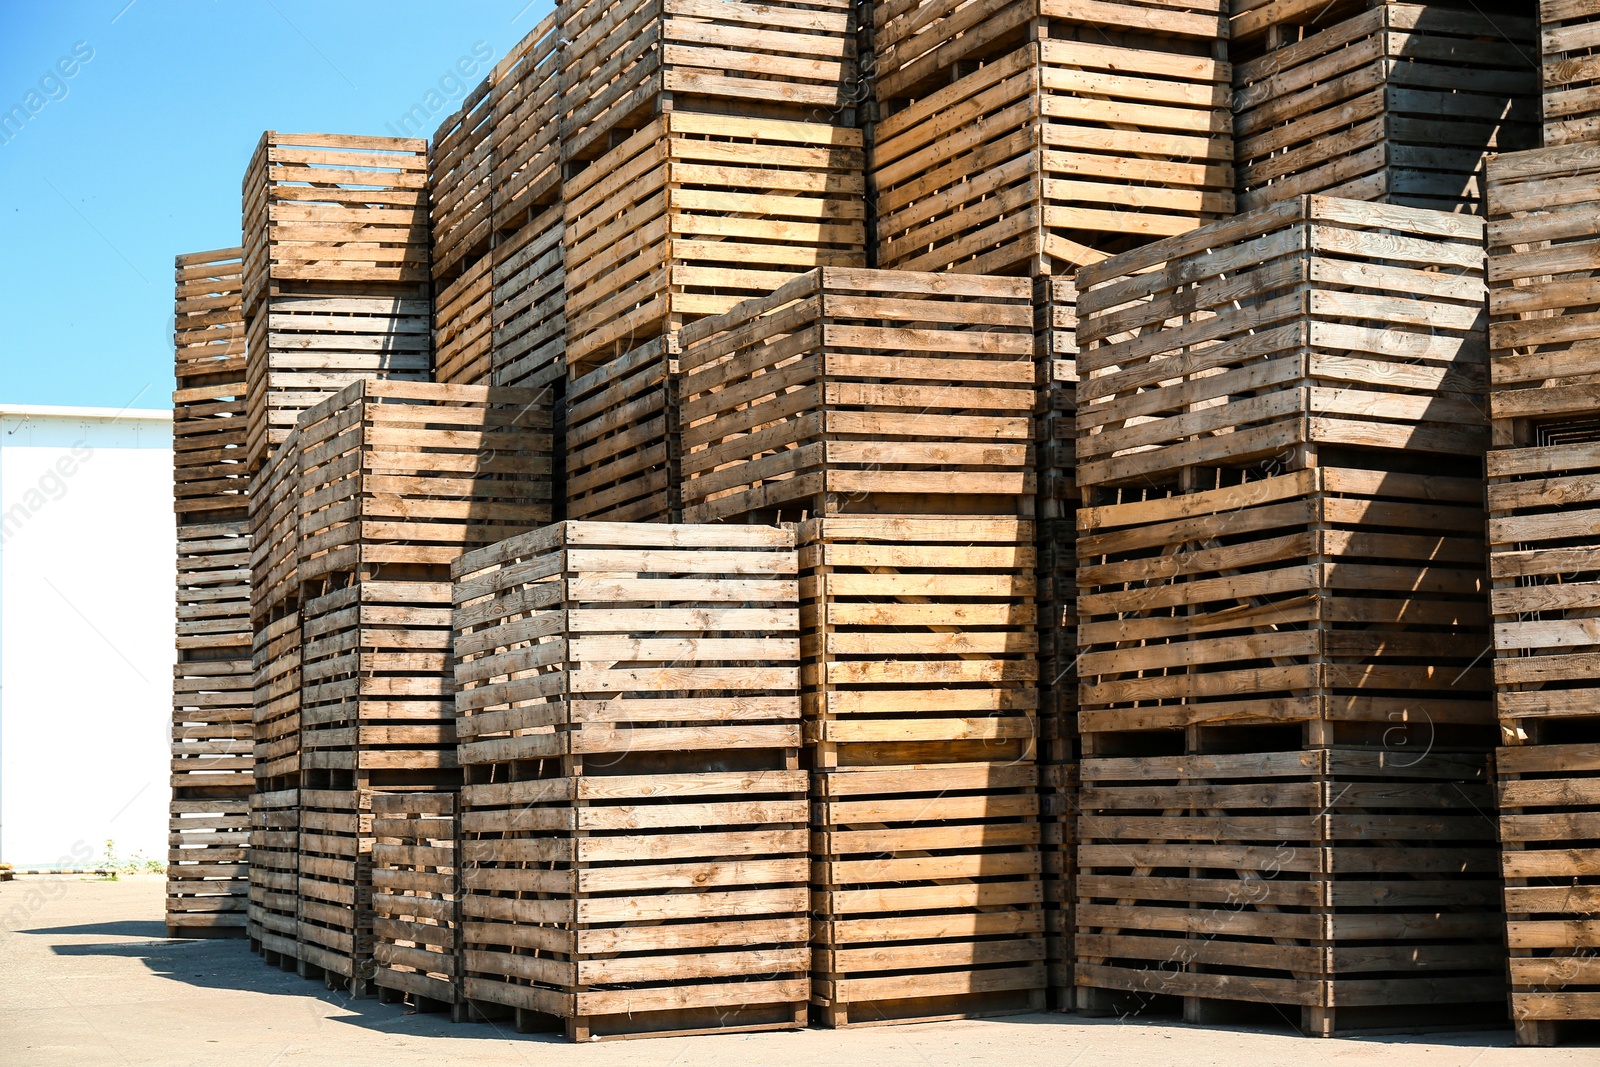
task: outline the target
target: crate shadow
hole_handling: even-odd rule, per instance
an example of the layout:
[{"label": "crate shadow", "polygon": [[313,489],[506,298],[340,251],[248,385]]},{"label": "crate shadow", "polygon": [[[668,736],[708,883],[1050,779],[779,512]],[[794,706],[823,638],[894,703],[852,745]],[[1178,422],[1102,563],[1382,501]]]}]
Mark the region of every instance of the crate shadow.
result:
[{"label": "crate shadow", "polygon": [[154,975],[196,988],[237,990],[275,996],[314,998],[342,1010],[343,1014],[329,1014],[328,1020],[382,1033],[410,1036],[565,1043],[557,1034],[518,1034],[508,1021],[453,1024],[445,1013],[411,1013],[406,1005],[381,1003],[375,999],[353,999],[341,990],[328,990],[320,980],[305,979],[292,972],[273,967],[251,952],[245,938],[167,939],[164,924],[157,921],[118,921],[18,930],[14,936],[46,936],[54,938],[127,938],[131,940],[101,940],[51,945],[51,952],[60,957],[117,957],[140,960]]}]

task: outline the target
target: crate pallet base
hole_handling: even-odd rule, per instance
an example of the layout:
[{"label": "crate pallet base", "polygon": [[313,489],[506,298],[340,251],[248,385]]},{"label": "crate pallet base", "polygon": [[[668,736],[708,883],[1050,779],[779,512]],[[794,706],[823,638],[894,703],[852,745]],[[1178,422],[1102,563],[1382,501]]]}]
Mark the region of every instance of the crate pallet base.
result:
[{"label": "crate pallet base", "polygon": [[182,921],[173,922],[174,914],[169,912],[165,936],[169,939],[199,940],[204,939],[247,939],[245,914],[240,912],[214,916],[215,922],[201,922],[203,915],[193,912],[186,912],[177,917]]},{"label": "crate pallet base", "polygon": [[416,974],[397,978],[394,972],[379,967],[375,980],[377,1001],[383,1004],[405,1004],[414,1014],[447,1014],[453,1023],[467,1022],[470,1018],[470,1007],[464,1002],[457,1002],[453,999],[457,994],[453,989],[448,991],[428,981],[418,980]]},{"label": "crate pallet base", "polygon": [[1556,1044],[1572,1030],[1600,1031],[1600,977],[1600,849],[1594,846],[1600,839],[1600,716],[1584,722],[1567,727],[1567,736],[1585,738],[1575,743],[1517,745],[1499,749],[1496,762],[1508,944],[1510,948],[1511,1008],[1519,1045]]},{"label": "crate pallet base", "polygon": [[1104,971],[1090,969],[1104,985],[1091,988],[1080,983],[1075,993],[1075,1013],[1087,1018],[1137,1017],[1153,1021],[1176,1021],[1199,1026],[1247,1026],[1279,1030],[1286,1025],[1307,1038],[1337,1038],[1504,1030],[1507,1026],[1502,1005],[1476,1006],[1350,1006],[1310,1007],[1297,1003],[1241,998],[1235,989],[1222,990],[1217,984],[1197,988],[1195,995],[1174,994],[1142,971],[1107,978]]},{"label": "crate pallet base", "polygon": [[1523,1047],[1546,1047],[1578,1043],[1592,1046],[1600,1037],[1600,1027],[1592,1021],[1600,1011],[1600,1001],[1591,997],[1580,999],[1574,998],[1561,1001],[1561,1006],[1582,1017],[1571,1019],[1516,1019],[1515,1024],[1516,1045]]},{"label": "crate pallet base", "polygon": [[989,1018],[1041,1012],[1047,1007],[1045,989],[988,990],[978,985],[963,987],[957,992],[942,996],[919,996],[879,1001],[867,1000],[814,1009],[814,1023],[830,1029],[844,1029],[968,1019]]},{"label": "crate pallet base", "polygon": [[[1248,728],[1207,733],[1189,740],[1216,754],[1084,759],[1075,973],[1081,1009],[1097,1011],[1113,993],[1298,1009],[1302,1031],[1319,1037],[1370,1029],[1438,1028],[1500,1021],[1505,1000],[1504,955],[1498,940],[1498,882],[1485,755],[1412,752],[1385,747],[1299,750],[1294,732]],[[1202,1003],[1185,1008],[1192,1019],[1224,1010]]]},{"label": "crate pallet base", "polygon": [[[806,1008],[785,1001],[767,1006],[717,1006],[631,1010],[622,1005],[611,1013],[569,1017],[555,1013],[563,1009],[536,995],[529,987],[469,977],[465,982],[468,1015],[483,1019],[511,1017],[518,1033],[563,1033],[568,1041],[578,1043],[670,1036],[681,1037],[803,1029],[808,1025]],[[692,999],[692,991],[684,990],[687,999]]]}]

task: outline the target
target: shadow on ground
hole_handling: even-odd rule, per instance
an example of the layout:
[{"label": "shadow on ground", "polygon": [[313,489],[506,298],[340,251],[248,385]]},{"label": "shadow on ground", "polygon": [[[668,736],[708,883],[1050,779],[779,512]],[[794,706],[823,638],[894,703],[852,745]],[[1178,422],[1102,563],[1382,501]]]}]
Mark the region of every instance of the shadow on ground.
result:
[{"label": "shadow on ground", "polygon": [[559,1042],[558,1034],[517,1034],[508,1021],[452,1024],[446,1014],[412,1013],[402,1004],[381,1004],[375,999],[352,999],[344,989],[328,989],[321,979],[306,979],[268,964],[251,950],[245,938],[167,939],[164,924],[156,921],[121,921],[19,930],[14,935],[83,938],[123,938],[128,940],[97,940],[51,946],[52,953],[65,957],[118,957],[142,961],[156,976],[199,988],[240,990],[284,997],[313,998],[349,1014],[331,1014],[330,1020],[384,1033],[423,1037],[477,1038]]},{"label": "shadow on ground", "polygon": [[[121,957],[141,960],[154,974],[172,981],[203,988],[234,989],[286,997],[313,998],[349,1014],[331,1015],[332,1020],[378,1032],[423,1037],[455,1037],[559,1043],[565,1039],[555,1034],[517,1034],[509,1021],[452,1024],[445,1014],[410,1014],[403,1005],[353,999],[342,989],[327,989],[323,981],[308,979],[270,965],[252,952],[244,938],[167,939],[164,924],[156,921],[118,921],[20,930],[18,935],[84,938],[125,938],[50,946],[56,955]],[[997,1018],[993,1023],[1017,1025],[1060,1025],[1067,1021],[1076,1026],[1114,1027],[1126,1024],[1191,1029],[1169,1010],[1152,1009],[1102,1017],[1050,1013]],[[1512,1044],[1512,1033],[1507,1029],[1452,1033],[1351,1035],[1352,1040],[1400,1044],[1425,1042],[1463,1047],[1505,1047]],[[1264,1004],[1232,1021],[1207,1023],[1204,1028],[1214,1030],[1298,1032],[1290,1018]]]}]

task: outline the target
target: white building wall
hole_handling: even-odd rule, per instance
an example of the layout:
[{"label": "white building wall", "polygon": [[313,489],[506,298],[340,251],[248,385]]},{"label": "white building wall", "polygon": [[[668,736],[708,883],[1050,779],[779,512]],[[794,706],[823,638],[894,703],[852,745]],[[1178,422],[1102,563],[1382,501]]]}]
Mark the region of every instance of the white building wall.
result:
[{"label": "white building wall", "polygon": [[88,864],[103,857],[110,839],[119,858],[165,859],[169,782],[170,702],[175,620],[174,522],[171,503],[172,429],[168,412],[8,407],[0,408],[0,860],[19,866]]}]

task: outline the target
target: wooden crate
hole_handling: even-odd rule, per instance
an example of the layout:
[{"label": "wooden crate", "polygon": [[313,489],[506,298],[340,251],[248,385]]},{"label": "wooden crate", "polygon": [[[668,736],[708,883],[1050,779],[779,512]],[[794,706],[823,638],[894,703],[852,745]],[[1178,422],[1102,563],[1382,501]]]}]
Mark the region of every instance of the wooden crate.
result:
[{"label": "wooden crate", "polygon": [[1512,745],[1559,736],[1568,723],[1594,715],[1593,697],[1600,688],[1600,639],[1593,635],[1592,605],[1598,580],[1594,479],[1600,463],[1600,365],[1594,357],[1600,318],[1593,310],[1600,288],[1587,264],[1600,248],[1599,163],[1588,145],[1572,145],[1496,157],[1489,170],[1491,409],[1495,450],[1488,454],[1489,539],[1495,625],[1497,701],[1505,740]]},{"label": "wooden crate", "polygon": [[[1286,46],[1330,29],[1366,11],[1381,7],[1393,0],[1232,0],[1228,34],[1231,55],[1236,62],[1257,57],[1263,52]],[[1428,6],[1442,10],[1475,10],[1488,17],[1527,15],[1526,0],[1427,0]]]},{"label": "wooden crate", "polygon": [[[759,526],[567,521],[466,554],[454,566],[456,710],[462,762],[469,765],[553,759],[593,752],[697,751],[799,748],[797,697],[799,647],[793,531]],[[655,627],[650,639],[623,634]],[[675,689],[692,689],[699,696],[672,695]],[[760,667],[727,664],[748,659]]]},{"label": "wooden crate", "polygon": [[300,739],[302,769],[352,774],[359,786],[374,783],[386,772],[449,772],[457,768],[451,666],[451,588],[446,571],[432,576],[336,576],[315,585],[302,606],[302,698]]},{"label": "wooden crate", "polygon": [[463,989],[469,1003],[485,1014],[491,1004],[516,1010],[519,1029],[562,1029],[571,1041],[803,1028],[808,990],[805,775],[796,769],[710,770],[685,773],[663,758],[636,758],[575,777],[523,780],[514,768],[476,785],[470,768],[463,792]]},{"label": "wooden crate", "polygon": [[1535,27],[1533,19],[1430,4],[1384,3],[1351,19],[1234,67],[1236,156],[1240,207],[1246,210],[1310,192],[1424,208],[1481,213],[1483,162],[1487,154],[1529,148],[1537,144],[1537,78],[1533,63]]},{"label": "wooden crate", "polygon": [[1184,232],[1234,213],[1229,66],[1214,55],[1215,41],[1172,37],[1177,49],[1161,49],[1141,40],[1121,45],[1091,33],[1084,39],[1048,39],[1028,44],[894,111],[876,124],[869,168],[874,213],[876,263],[882,267],[992,274],[1061,274],[1151,240]]},{"label": "wooden crate", "polygon": [[251,495],[250,614],[252,626],[252,723],[257,791],[277,792],[298,787],[300,766],[301,646],[298,518],[299,500],[299,436],[296,430],[279,446],[253,480]]},{"label": "wooden crate", "polygon": [[1591,719],[1584,742],[1501,747],[1496,760],[1508,942],[1510,947],[1511,1009],[1520,1045],[1554,1044],[1571,1022],[1600,1020],[1600,957],[1595,952],[1600,934],[1600,852],[1594,846],[1600,835],[1600,733]]},{"label": "wooden crate", "polygon": [[1179,5],[1161,0],[956,0],[889,0],[871,5],[873,56],[870,70],[873,96],[880,102],[921,98],[953,80],[953,74],[991,62],[1029,41],[1044,39],[1082,40],[1116,46],[1139,45],[1147,49],[1180,52],[1193,42],[1218,50],[1227,37],[1226,16],[1227,0],[1190,0]]},{"label": "wooden crate", "polygon": [[569,518],[626,522],[670,522],[680,517],[682,508],[677,398],[680,379],[677,337],[669,334],[652,340],[565,383],[565,500]]},{"label": "wooden crate", "polygon": [[302,415],[352,382],[376,378],[410,381],[432,380],[431,334],[433,326],[431,303],[421,288],[416,296],[283,295],[271,297],[247,324],[247,435],[247,453],[250,464],[258,464],[292,432]]},{"label": "wooden crate", "polygon": [[249,930],[251,938],[270,964],[281,965],[298,959],[299,792],[296,788],[256,792],[250,798],[249,871]]},{"label": "wooden crate", "polygon": [[834,1028],[1035,1011],[1045,1007],[1046,945],[1039,816],[1038,769],[1029,760],[840,767],[814,773],[812,823],[813,1003],[821,1023]]},{"label": "wooden crate", "polygon": [[177,655],[173,676],[167,913],[170,936],[242,933],[246,922],[248,882],[245,848],[249,822],[249,796],[253,788],[251,626],[249,604],[249,523],[244,519],[178,526]]},{"label": "wooden crate", "polygon": [[435,133],[427,154],[428,198],[432,239],[431,272],[436,286],[442,286],[458,278],[469,265],[488,256],[491,238],[493,140],[497,131],[493,104],[499,65],[484,80],[467,92],[459,109],[444,120]]},{"label": "wooden crate", "polygon": [[492,308],[494,293],[493,261],[487,253],[465,263],[459,274],[438,293],[434,313],[435,380],[444,384],[475,386],[490,384],[492,360]]},{"label": "wooden crate", "polygon": [[1591,423],[1580,437],[1554,436],[1546,447],[1528,446],[1492,451],[1488,457],[1488,533],[1494,629],[1496,699],[1501,729],[1507,744],[1538,742],[1558,735],[1572,723],[1600,717],[1600,636],[1595,631],[1594,606],[1600,596],[1600,515],[1595,488],[1600,469],[1600,437]]},{"label": "wooden crate", "polygon": [[[288,134],[270,130],[263,133],[247,169],[243,185],[243,260],[244,306],[246,317],[255,315],[265,299],[274,293],[308,290],[294,283],[359,283],[377,291],[384,286],[424,287],[431,280],[427,142],[420,139],[319,134]],[[351,296],[360,290],[346,287],[339,291]]]},{"label": "wooden crate", "polygon": [[300,788],[297,891],[297,955],[301,977],[322,977],[330,988],[340,988],[358,999],[375,995],[371,898],[372,836],[371,792],[358,788]]},{"label": "wooden crate", "polygon": [[520,1027],[555,1024],[573,1039],[791,1028],[805,1025],[809,967],[805,773],[797,768],[801,741],[796,563],[793,531],[765,527],[566,522],[465,555],[455,568],[458,732],[468,781],[462,792],[464,987],[468,1000],[518,1009]]},{"label": "wooden crate", "polygon": [[1600,3],[1595,0],[1540,0],[1541,41],[1543,88],[1543,143],[1547,146],[1592,143],[1600,139]]},{"label": "wooden crate", "polygon": [[1040,776],[1035,762],[1039,732],[1033,525],[1017,519],[867,517],[818,518],[801,524],[801,613],[806,740],[812,763],[814,1013],[825,1025],[838,1027],[1037,1010],[1045,1005],[1046,955]]},{"label": "wooden crate", "polygon": [[562,152],[567,160],[596,159],[605,153],[610,139],[640,128],[662,113],[685,110],[731,113],[752,117],[807,117],[846,126],[853,123],[857,81],[855,6],[845,0],[791,0],[782,4],[694,0],[565,0],[556,11],[563,43],[560,54]]},{"label": "wooden crate", "polygon": [[492,132],[491,137],[491,186],[492,228],[495,233],[513,232],[561,197],[560,88],[560,40],[556,12],[552,11],[497,64],[491,75]]},{"label": "wooden crate", "polygon": [[[226,787],[251,785],[250,762],[236,762],[238,754],[248,755],[252,626],[250,615],[250,532],[247,520],[178,526],[177,655],[174,678],[173,774],[182,776],[188,767],[204,775],[207,783]],[[245,741],[242,751],[233,741]]]},{"label": "wooden crate", "polygon": [[244,461],[246,440],[245,395],[245,341],[242,311],[242,252],[238,247],[176,256],[174,329],[176,389],[173,394],[174,501],[180,524],[230,518],[244,511],[250,471]]},{"label": "wooden crate", "polygon": [[1249,729],[1195,737],[1189,753],[1084,759],[1076,946],[1080,1009],[1144,1011],[1159,997],[1181,997],[1189,1021],[1220,1021],[1237,1005],[1274,1005],[1273,1021],[1296,1009],[1301,1032],[1325,1038],[1357,1030],[1491,1025],[1505,1017],[1505,951],[1498,934],[1500,889],[1485,755],[1440,750],[1421,753],[1388,747],[1297,750],[1296,735]]},{"label": "wooden crate", "polygon": [[800,277],[764,299],[747,301],[725,314],[698,321],[682,331],[680,404],[684,517],[693,523],[740,516],[831,515],[843,512],[1019,514],[1033,498],[1031,422],[1037,391],[1031,285],[1023,279],[823,268]]},{"label": "wooden crate", "polygon": [[1476,471],[1414,474],[1325,466],[1182,494],[1080,509],[1078,539],[1079,724],[1088,754],[1109,734],[1232,724],[1283,724],[1303,732],[1308,746],[1381,737],[1420,748],[1431,744],[1488,745],[1492,717],[1481,477]]},{"label": "wooden crate", "polygon": [[456,791],[374,794],[372,800],[374,841],[372,859],[375,980],[381,999],[409,999],[415,1010],[447,1010],[459,1017],[460,993],[460,910],[462,877]]},{"label": "wooden crate", "polygon": [[181,799],[177,792],[169,803],[169,821],[166,908],[165,913],[168,938],[246,935],[249,881],[247,850],[250,820],[248,791],[231,790],[225,795],[198,792],[186,786],[187,797]]},{"label": "wooden crate", "polygon": [[564,222],[562,205],[550,206],[493,249],[492,268],[490,383],[496,386],[560,389],[566,377],[565,341],[566,337],[563,240]]},{"label": "wooden crate", "polygon": [[807,741],[817,768],[987,761],[1031,762],[1035,751],[1038,712],[1034,526],[1031,522],[1010,518],[982,518],[845,516],[810,520],[800,525],[802,620],[805,636]]},{"label": "wooden crate", "polygon": [[247,460],[255,466],[292,430],[300,413],[354,380],[365,377],[431,378],[430,231],[428,210],[426,141],[398,138],[266,132],[244,177],[243,279],[247,343]]},{"label": "wooden crate", "polygon": [[1555,443],[1559,439],[1582,439],[1582,428],[1600,414],[1600,358],[1595,353],[1600,337],[1600,286],[1589,263],[1600,253],[1600,159],[1591,145],[1574,145],[1497,156],[1489,166],[1489,217],[1490,407],[1496,447]]},{"label": "wooden crate", "polygon": [[249,497],[250,537],[250,617],[256,625],[298,602],[299,592],[298,560],[299,556],[299,433],[293,431],[284,442],[275,448],[268,460],[252,479]]},{"label": "wooden crate", "polygon": [[301,607],[297,604],[279,612],[269,621],[258,621],[252,651],[252,684],[253,690],[252,731],[257,791],[276,791],[298,785],[301,767],[302,653]]},{"label": "wooden crate", "polygon": [[1298,197],[1115,257],[1079,272],[1078,481],[1090,492],[1107,486],[1174,485],[1193,467],[1291,469],[1308,465],[1310,456],[1371,455],[1362,465],[1430,454],[1443,463],[1480,456],[1486,441],[1482,222],[1474,217],[1322,197]]},{"label": "wooden crate", "polygon": [[567,358],[577,374],[699,316],[723,313],[747,297],[767,294],[814,266],[865,266],[864,154],[862,132],[817,122],[745,118],[674,111],[656,118],[564,183]]},{"label": "wooden crate", "polygon": [[299,581],[304,584],[339,575],[369,576],[382,566],[399,578],[406,567],[445,568],[466,549],[491,543],[547,522],[550,515],[550,412],[547,398],[532,390],[368,380],[353,383],[306,414],[299,433],[300,455]]}]

